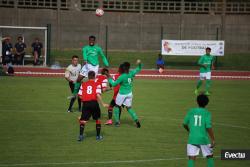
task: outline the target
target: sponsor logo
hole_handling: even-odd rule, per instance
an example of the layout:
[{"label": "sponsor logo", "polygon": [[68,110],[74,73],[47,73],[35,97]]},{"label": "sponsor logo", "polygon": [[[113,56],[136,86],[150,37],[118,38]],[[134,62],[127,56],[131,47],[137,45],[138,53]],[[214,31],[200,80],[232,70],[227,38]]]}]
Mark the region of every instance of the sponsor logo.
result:
[{"label": "sponsor logo", "polygon": [[250,160],[250,150],[221,150],[221,159],[224,160]]}]

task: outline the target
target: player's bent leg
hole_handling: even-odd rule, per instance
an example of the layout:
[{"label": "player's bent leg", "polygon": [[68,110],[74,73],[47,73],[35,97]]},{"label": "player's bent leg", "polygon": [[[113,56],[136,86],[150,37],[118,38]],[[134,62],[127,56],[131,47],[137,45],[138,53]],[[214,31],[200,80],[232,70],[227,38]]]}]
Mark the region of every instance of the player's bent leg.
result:
[{"label": "player's bent leg", "polygon": [[127,110],[130,116],[132,117],[133,121],[135,121],[137,128],[140,128],[141,126],[140,122],[139,121],[138,117],[134,110],[133,111],[131,107],[127,107]]},{"label": "player's bent leg", "polygon": [[72,107],[75,101],[76,97],[72,97],[74,98],[71,98],[69,107],[67,112],[72,112]]}]

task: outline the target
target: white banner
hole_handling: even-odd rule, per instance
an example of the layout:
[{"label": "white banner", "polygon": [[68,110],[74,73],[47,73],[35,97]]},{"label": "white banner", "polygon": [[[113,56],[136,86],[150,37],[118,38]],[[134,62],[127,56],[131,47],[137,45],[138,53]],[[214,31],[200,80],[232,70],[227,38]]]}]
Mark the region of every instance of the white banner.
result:
[{"label": "white banner", "polygon": [[162,52],[161,50],[162,55],[172,55],[191,56],[200,56],[205,54],[205,49],[208,47],[212,48],[211,49],[211,55],[216,56],[224,56],[224,41],[210,40],[162,40]]}]

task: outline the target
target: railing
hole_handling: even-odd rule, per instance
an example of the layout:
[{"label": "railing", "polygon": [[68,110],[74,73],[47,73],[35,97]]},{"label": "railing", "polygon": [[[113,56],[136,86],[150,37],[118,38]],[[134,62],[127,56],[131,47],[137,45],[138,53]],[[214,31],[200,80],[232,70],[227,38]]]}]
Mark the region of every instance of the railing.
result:
[{"label": "railing", "polygon": [[250,14],[250,2],[228,2],[224,5],[222,1],[218,2],[214,2],[208,1],[206,2],[202,1],[198,2],[182,1],[183,0],[177,1],[172,1],[164,0],[166,1],[154,0],[73,0],[14,0],[0,0],[0,7],[21,8],[34,8],[55,9],[68,10],[72,9],[76,9],[76,5],[80,11],[89,10],[94,10],[99,7],[103,7],[104,10],[109,11],[139,12],[148,12],[171,13],[180,13],[215,14],[220,14],[224,11],[226,15],[227,14]]}]

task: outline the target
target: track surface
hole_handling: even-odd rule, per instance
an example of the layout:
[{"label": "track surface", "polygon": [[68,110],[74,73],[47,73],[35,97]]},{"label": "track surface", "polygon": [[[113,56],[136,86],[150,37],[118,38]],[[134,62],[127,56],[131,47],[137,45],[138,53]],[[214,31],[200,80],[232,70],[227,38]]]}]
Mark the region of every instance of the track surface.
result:
[{"label": "track surface", "polygon": [[[197,79],[199,76],[199,71],[197,70],[166,70],[161,74],[156,70],[142,70],[137,76],[138,78],[153,79]],[[15,76],[39,77],[63,77],[65,69],[53,69],[46,67],[14,67],[15,71]],[[212,78],[214,79],[229,80],[250,80],[250,71],[213,71],[212,74]],[[112,74],[116,73],[117,69],[110,69],[110,73]]]}]

